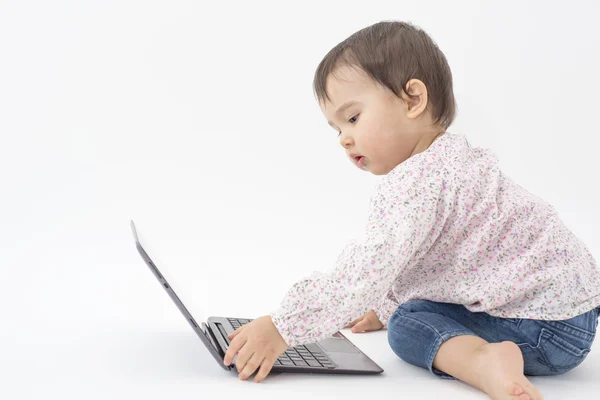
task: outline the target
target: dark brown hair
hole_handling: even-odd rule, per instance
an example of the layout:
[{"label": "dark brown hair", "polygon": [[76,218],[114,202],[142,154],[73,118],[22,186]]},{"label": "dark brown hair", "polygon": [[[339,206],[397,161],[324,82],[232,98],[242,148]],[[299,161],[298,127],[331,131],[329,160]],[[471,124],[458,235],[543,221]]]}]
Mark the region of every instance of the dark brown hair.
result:
[{"label": "dark brown hair", "polygon": [[375,81],[391,91],[399,98],[411,79],[419,79],[426,85],[428,93],[428,106],[435,123],[448,128],[455,118],[456,108],[451,71],[445,56],[428,34],[410,23],[398,21],[382,21],[358,31],[331,49],[319,64],[314,76],[313,89],[318,101],[331,100],[325,86],[329,75],[342,66],[357,67]]}]

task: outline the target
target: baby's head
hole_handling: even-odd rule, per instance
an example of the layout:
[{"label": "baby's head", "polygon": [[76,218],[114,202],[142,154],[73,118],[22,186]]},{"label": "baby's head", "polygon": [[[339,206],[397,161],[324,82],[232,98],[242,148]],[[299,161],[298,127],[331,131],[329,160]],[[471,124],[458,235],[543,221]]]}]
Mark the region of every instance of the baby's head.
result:
[{"label": "baby's head", "polygon": [[446,131],[454,119],[456,106],[454,97],[451,71],[444,55],[430,37],[423,31],[408,23],[396,21],[383,21],[356,32],[332,49],[319,64],[314,77],[314,91],[322,111],[329,123],[339,134],[340,142],[347,154],[358,167],[377,175],[385,174],[410,157],[427,149],[435,138]]}]

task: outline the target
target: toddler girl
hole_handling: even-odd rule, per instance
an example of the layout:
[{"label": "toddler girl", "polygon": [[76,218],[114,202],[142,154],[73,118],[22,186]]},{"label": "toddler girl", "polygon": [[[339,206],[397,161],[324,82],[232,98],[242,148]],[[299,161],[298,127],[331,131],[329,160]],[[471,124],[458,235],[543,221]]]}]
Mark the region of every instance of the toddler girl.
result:
[{"label": "toddler girl", "polygon": [[471,147],[465,137],[447,131],[456,114],[451,72],[443,53],[425,32],[405,22],[385,21],[360,30],[333,48],[320,63],[315,74],[314,87],[322,112],[339,135],[340,143],[354,166],[382,177],[371,200],[368,222],[362,239],[351,241],[338,257],[334,270],[327,274],[317,273],[296,283],[284,298],[279,309],[235,331],[224,361],[228,366],[237,353],[236,366],[243,380],[258,370],[255,381],[264,380],[277,357],[289,347],[325,339],[347,325],[355,331],[372,330],[387,327],[390,347],[405,362],[430,370],[438,378],[459,379],[487,393],[493,399],[542,400],[541,394],[524,375],[557,375],[573,369],[586,358],[595,336],[600,302],[600,274],[589,250],[563,223],[552,206],[518,186],[500,171],[496,157],[489,151]]}]

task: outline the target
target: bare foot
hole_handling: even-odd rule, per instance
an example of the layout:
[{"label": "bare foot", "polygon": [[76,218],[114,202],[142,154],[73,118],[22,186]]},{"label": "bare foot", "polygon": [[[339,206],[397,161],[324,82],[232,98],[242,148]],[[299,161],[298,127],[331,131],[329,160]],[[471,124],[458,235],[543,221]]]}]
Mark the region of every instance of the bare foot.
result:
[{"label": "bare foot", "polygon": [[523,372],[524,366],[523,356],[519,347],[513,342],[506,341],[499,343],[491,343],[483,345],[478,351],[479,364],[482,375],[481,386],[484,392],[490,396],[493,400],[544,400],[538,389],[526,378]]}]

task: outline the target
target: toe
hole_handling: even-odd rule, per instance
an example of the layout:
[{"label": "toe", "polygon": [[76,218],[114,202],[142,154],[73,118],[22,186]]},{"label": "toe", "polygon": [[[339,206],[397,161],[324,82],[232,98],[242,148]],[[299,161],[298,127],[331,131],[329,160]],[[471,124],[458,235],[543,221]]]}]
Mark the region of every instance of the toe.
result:
[{"label": "toe", "polygon": [[534,389],[531,393],[532,393],[531,398],[533,400],[543,400],[543,396],[541,394],[538,390]]},{"label": "toe", "polygon": [[528,394],[529,393],[530,400],[543,400],[543,397],[540,392],[536,387],[531,384],[527,384],[525,387]]},{"label": "toe", "polygon": [[524,393],[524,392],[523,388],[519,385],[515,383],[511,383],[506,386],[507,392],[511,395],[515,396],[515,399],[519,399],[519,396]]},{"label": "toe", "polygon": [[515,384],[514,387],[513,394],[519,396],[519,400],[524,391],[523,388],[520,386]]}]

